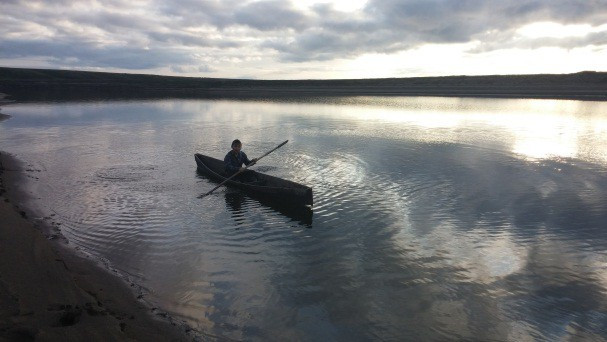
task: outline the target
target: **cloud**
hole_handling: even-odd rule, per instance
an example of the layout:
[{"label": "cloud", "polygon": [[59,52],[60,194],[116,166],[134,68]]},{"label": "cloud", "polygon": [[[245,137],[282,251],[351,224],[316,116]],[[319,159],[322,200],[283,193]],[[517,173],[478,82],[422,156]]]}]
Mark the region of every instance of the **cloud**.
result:
[{"label": "cloud", "polygon": [[151,69],[161,67],[167,64],[179,64],[196,62],[191,56],[181,51],[152,48],[148,49],[126,46],[113,45],[99,46],[85,42],[79,41],[16,40],[1,40],[0,45],[0,57],[5,58],[47,57],[61,67],[108,67],[138,70]]},{"label": "cloud", "polygon": [[207,65],[202,65],[197,68],[198,73],[199,72],[201,72],[205,73],[212,72],[215,70],[213,69]]},{"label": "cloud", "polygon": [[101,3],[91,0],[78,1],[68,0],[37,1],[33,0],[11,0],[0,3],[0,58],[39,57],[63,65],[74,62],[80,66],[112,67],[123,69],[168,68],[179,65],[187,70],[199,67],[202,57],[209,70],[217,70],[220,61],[241,61],[251,54],[272,63],[310,62],[353,59],[366,54],[390,54],[413,49],[429,44],[451,44],[476,43],[469,53],[479,54],[502,49],[535,49],[543,47],[558,47],[567,49],[592,45],[606,46],[605,32],[589,32],[585,36],[543,39],[522,37],[516,32],[521,26],[537,22],[554,22],[564,25],[584,23],[594,28],[607,23],[607,3],[603,0],[524,0],[513,2],[493,0],[369,0],[361,9],[345,12],[330,4],[325,3],[304,7],[294,1],[265,0],[257,1],[225,0],[184,0],[173,3],[157,0],[127,2],[112,0]]},{"label": "cloud", "polygon": [[493,35],[494,39],[488,39],[479,44],[476,48],[470,50],[471,53],[482,53],[502,49],[527,49],[531,50],[548,47],[569,49],[581,48],[591,46],[603,46],[607,45],[607,30],[599,32],[591,33],[581,37],[551,37],[529,38],[521,37],[514,35]]},{"label": "cloud", "polygon": [[177,65],[173,65],[169,68],[172,72],[182,74],[186,74],[194,72],[207,73],[212,72],[215,70],[213,69],[207,65],[191,66],[184,67],[184,66]]},{"label": "cloud", "polygon": [[266,1],[254,2],[237,9],[234,16],[235,23],[248,26],[252,28],[264,31],[271,30],[289,29],[302,30],[308,27],[307,16],[303,13],[299,12],[293,7],[291,3],[279,0]]},{"label": "cloud", "polygon": [[156,8],[156,15],[170,19],[172,25],[180,28],[195,27],[203,25],[207,25],[223,29],[234,24],[234,10],[242,6],[244,2],[237,0],[182,0],[174,2],[169,2],[160,0],[150,1],[149,7]]},{"label": "cloud", "polygon": [[[483,49],[475,52],[514,47],[533,48],[557,45],[562,42],[566,48],[573,40],[536,40],[533,45],[526,41],[517,46],[517,40],[512,40],[515,34],[515,29],[527,24],[540,21],[552,21],[566,24],[581,23],[596,25],[607,23],[607,3],[600,7],[596,1],[573,1],[559,0],[506,2],[494,0],[371,0],[358,16],[345,20],[343,15],[326,6],[315,7],[319,26],[310,27],[284,41],[268,41],[262,46],[272,48],[281,53],[281,58],[294,61],[313,60],[323,60],[355,56],[367,53],[387,53],[409,49],[425,44],[441,44],[464,43],[474,41],[486,42],[496,32],[505,34],[505,46],[494,44],[485,44]],[[584,39],[578,39],[579,44],[583,44]],[[594,41],[605,44],[595,37]],[[586,41],[593,40],[590,36]]]},{"label": "cloud", "polygon": [[242,44],[237,41],[230,39],[214,39],[204,35],[190,34],[182,32],[164,32],[150,31],[145,33],[151,42],[156,43],[168,44],[175,46],[204,47],[234,48],[242,47]]}]

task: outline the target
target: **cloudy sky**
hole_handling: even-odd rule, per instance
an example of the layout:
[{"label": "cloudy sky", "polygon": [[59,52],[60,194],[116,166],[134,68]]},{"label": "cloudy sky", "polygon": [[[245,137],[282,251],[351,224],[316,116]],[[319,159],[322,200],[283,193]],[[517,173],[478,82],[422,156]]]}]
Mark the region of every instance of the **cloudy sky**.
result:
[{"label": "cloudy sky", "polygon": [[72,69],[193,76],[268,79],[398,77],[447,75],[566,73],[586,70],[607,71],[607,0],[321,0],[166,0],[0,0],[0,66]]}]

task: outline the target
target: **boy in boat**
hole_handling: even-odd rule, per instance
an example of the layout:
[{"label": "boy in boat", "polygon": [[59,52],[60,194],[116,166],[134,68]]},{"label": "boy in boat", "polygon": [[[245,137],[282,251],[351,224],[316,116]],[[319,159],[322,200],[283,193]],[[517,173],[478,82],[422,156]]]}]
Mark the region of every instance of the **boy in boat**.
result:
[{"label": "boy in boat", "polygon": [[242,165],[251,166],[255,164],[257,160],[256,158],[249,160],[246,154],[241,150],[242,146],[241,140],[235,139],[231,145],[232,150],[227,153],[224,159],[225,171],[228,177],[233,175],[241,170],[241,174],[235,177],[236,180],[240,180],[242,182],[253,182],[257,180],[257,178],[254,173],[246,170]]}]

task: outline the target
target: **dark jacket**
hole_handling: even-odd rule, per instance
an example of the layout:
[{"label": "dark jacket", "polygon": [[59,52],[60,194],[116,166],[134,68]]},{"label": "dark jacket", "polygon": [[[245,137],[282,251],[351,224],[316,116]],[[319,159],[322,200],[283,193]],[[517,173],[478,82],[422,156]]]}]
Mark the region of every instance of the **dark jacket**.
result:
[{"label": "dark jacket", "polygon": [[242,150],[236,156],[233,151],[229,151],[224,158],[225,170],[227,174],[233,174],[237,172],[244,163],[245,166],[251,163],[246,154]]}]

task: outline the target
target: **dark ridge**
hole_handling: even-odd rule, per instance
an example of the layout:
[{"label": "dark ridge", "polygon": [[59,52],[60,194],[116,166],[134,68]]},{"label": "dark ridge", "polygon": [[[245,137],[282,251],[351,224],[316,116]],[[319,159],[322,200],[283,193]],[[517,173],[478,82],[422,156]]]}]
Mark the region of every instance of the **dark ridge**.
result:
[{"label": "dark ridge", "polygon": [[60,70],[8,68],[0,67],[0,91],[9,95],[8,99],[22,102],[37,101],[55,101],[113,99],[195,98],[293,98],[315,96],[445,96],[468,97],[525,98],[579,99],[592,100],[607,100],[607,72],[586,71],[571,74],[456,76],[400,78],[364,79],[308,80],[264,80],[182,77],[136,74]]}]

